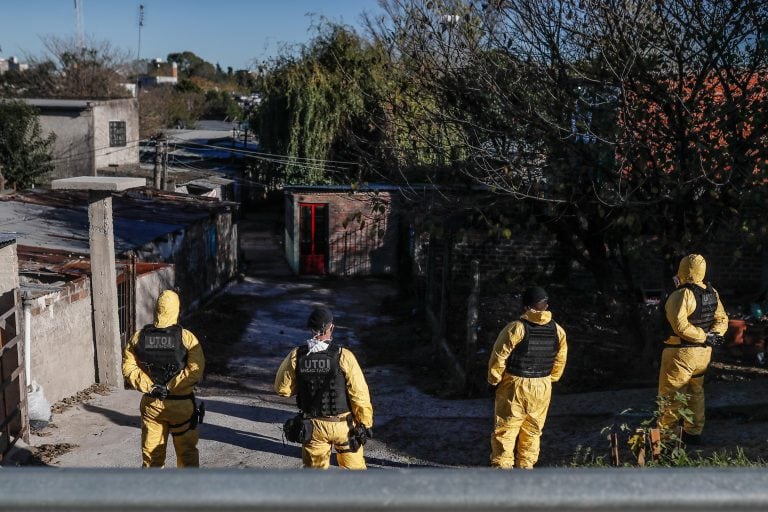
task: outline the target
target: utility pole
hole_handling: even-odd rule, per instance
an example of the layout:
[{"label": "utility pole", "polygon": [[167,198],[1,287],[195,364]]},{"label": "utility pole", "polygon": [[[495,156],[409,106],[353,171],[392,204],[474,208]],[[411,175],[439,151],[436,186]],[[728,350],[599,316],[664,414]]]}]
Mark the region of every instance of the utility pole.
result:
[{"label": "utility pole", "polygon": [[139,90],[141,83],[141,35],[142,29],[144,25],[144,5],[140,3],[139,9],[138,32],[138,42],[137,57],[136,61],[137,67],[135,68],[136,74],[136,97],[138,103],[139,97]]},{"label": "utility pole", "polygon": [[167,142],[165,137],[162,135],[160,140],[161,146],[161,185],[160,190],[166,190],[167,186],[166,184],[167,180]]}]

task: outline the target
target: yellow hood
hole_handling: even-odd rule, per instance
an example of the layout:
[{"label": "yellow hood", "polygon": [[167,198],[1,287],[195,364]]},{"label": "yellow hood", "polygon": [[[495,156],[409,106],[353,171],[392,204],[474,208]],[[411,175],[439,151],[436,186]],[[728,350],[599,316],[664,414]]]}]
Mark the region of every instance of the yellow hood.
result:
[{"label": "yellow hood", "polygon": [[543,325],[548,323],[552,318],[552,313],[547,310],[543,311],[539,311],[528,309],[521,317],[521,318],[529,321],[536,324]]},{"label": "yellow hood", "polygon": [[690,254],[690,255],[683,257],[679,265],[677,275],[681,285],[689,283],[700,285],[703,285],[704,278],[706,273],[706,262],[703,256],[696,254]]},{"label": "yellow hood", "polygon": [[175,325],[178,321],[180,306],[180,300],[178,295],[174,292],[170,290],[164,290],[157,299],[155,315],[155,326],[159,328],[163,328]]}]

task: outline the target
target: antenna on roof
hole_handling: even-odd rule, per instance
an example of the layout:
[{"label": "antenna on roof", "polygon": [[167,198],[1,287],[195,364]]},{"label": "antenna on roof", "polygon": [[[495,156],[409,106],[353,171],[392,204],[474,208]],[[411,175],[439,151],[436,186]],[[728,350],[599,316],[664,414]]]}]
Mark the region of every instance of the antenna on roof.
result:
[{"label": "antenna on roof", "polygon": [[84,35],[83,10],[83,0],[74,0],[74,5],[76,21],[76,44],[81,51],[85,46]]}]

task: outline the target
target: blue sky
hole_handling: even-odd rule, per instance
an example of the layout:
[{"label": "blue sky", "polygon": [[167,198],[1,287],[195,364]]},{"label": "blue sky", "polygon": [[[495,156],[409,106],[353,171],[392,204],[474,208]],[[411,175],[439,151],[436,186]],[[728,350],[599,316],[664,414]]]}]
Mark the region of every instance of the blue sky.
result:
[{"label": "blue sky", "polygon": [[[312,14],[360,28],[362,12],[379,13],[377,0],[81,0],[85,36],[96,41],[108,40],[117,47],[136,54],[139,42],[138,20],[139,4],[145,5],[144,27],[141,32],[141,57],[146,58],[165,58],[168,53],[188,50],[211,62],[237,69],[251,67],[254,60],[262,60],[275,55],[283,44],[302,43],[311,39]],[[23,60],[25,55],[41,56],[44,51],[41,36],[73,37],[75,33],[76,22],[74,0],[0,0],[0,58],[16,56]]]}]

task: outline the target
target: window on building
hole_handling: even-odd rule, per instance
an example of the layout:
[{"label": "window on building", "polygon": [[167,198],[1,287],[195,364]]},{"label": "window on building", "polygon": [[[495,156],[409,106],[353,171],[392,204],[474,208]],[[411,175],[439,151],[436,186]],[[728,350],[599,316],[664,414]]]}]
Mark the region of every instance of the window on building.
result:
[{"label": "window on building", "polygon": [[109,121],[110,147],[121,147],[126,146],[126,121]]}]

